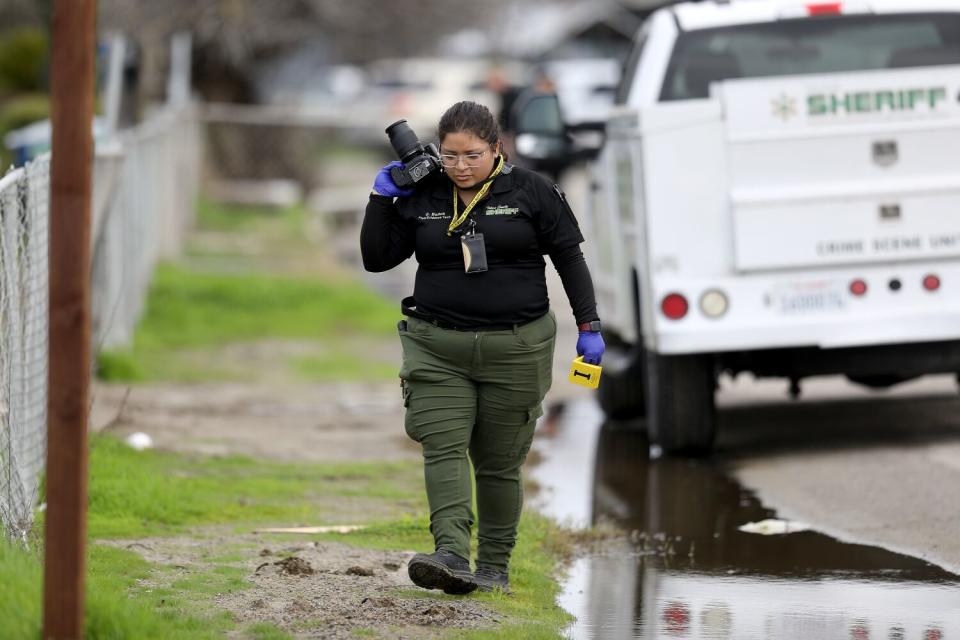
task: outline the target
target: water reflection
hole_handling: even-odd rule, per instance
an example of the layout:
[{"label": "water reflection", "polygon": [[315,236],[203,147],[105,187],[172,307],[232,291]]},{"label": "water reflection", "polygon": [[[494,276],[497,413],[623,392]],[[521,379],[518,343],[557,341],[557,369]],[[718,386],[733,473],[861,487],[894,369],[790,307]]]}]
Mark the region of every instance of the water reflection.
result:
[{"label": "water reflection", "polygon": [[[562,519],[582,521],[584,503],[589,504],[589,522],[609,521],[625,531],[625,539],[573,564],[560,604],[579,618],[570,633],[575,638],[777,639],[802,640],[830,639],[939,640],[960,637],[960,582],[953,575],[920,560],[868,546],[842,543],[814,531],[767,537],[739,532],[737,526],[776,515],[724,474],[718,463],[671,459],[648,460],[645,434],[615,422],[586,430],[596,433],[595,448],[585,438],[583,418],[597,415],[581,408],[568,411],[568,423],[555,439],[541,446],[545,461],[534,477],[547,488],[545,510]],[[571,469],[591,470],[587,501],[571,489],[577,475]],[[573,511],[564,513],[565,502],[573,503]]]}]

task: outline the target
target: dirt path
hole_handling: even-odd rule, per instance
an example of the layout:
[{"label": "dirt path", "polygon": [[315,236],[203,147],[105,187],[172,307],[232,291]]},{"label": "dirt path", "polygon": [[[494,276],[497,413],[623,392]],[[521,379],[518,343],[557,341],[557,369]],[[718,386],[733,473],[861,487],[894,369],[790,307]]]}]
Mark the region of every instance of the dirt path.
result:
[{"label": "dirt path", "polygon": [[274,460],[326,461],[419,460],[419,448],[404,435],[399,385],[392,383],[342,383],[272,386],[232,383],[182,385],[158,384],[129,386],[102,383],[95,386],[91,424],[96,431],[107,430],[121,437],[139,431],[149,434],[157,447],[166,450],[216,455],[239,454]]},{"label": "dirt path", "polygon": [[249,588],[216,594],[213,600],[216,605],[232,613],[241,626],[269,621],[298,638],[356,639],[358,632],[381,638],[430,638],[439,636],[444,630],[495,627],[505,619],[472,599],[456,599],[416,589],[410,585],[406,575],[407,563],[414,552],[363,549],[333,542],[265,541],[264,536],[219,534],[208,531],[198,531],[196,536],[109,541],[102,544],[136,551],[147,560],[162,567],[145,586],[150,589],[165,589],[175,582],[230,568],[240,570]]}]

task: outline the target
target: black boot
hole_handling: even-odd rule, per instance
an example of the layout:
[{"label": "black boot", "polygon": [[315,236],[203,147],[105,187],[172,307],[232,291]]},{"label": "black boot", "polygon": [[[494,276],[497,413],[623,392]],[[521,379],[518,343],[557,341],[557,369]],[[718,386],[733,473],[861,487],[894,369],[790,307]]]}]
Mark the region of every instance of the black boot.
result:
[{"label": "black boot", "polygon": [[474,591],[477,587],[470,569],[469,561],[452,552],[441,549],[431,554],[416,554],[411,560],[408,566],[408,574],[411,580],[418,586],[428,589],[439,589],[448,594],[461,595]]},{"label": "black boot", "polygon": [[487,592],[499,590],[506,594],[510,594],[509,579],[508,572],[493,568],[479,565],[473,577],[475,584],[479,590]]}]

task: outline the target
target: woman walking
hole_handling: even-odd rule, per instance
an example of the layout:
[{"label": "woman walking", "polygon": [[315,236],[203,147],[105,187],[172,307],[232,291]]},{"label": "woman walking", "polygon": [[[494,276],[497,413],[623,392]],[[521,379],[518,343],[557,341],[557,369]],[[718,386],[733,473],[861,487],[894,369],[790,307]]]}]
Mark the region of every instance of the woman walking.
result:
[{"label": "woman walking", "polygon": [[[377,175],[363,221],[360,244],[365,269],[376,272],[392,269],[415,253],[419,265],[412,298],[404,299],[402,307],[407,318],[398,325],[404,354],[400,374],[406,411],[405,432],[422,446],[434,553],[416,555],[409,564],[409,577],[419,586],[456,594],[495,589],[509,590],[509,563],[516,539],[523,498],[521,468],[531,444],[543,398],[550,386],[557,320],[549,308],[543,255],[549,255],[563,282],[580,333],[575,351],[587,361],[598,365],[604,350],[590,275],[579,246],[584,240],[562,192],[538,174],[509,164],[503,154],[497,121],[487,108],[474,102],[460,102],[447,109],[438,125],[442,169],[409,190],[397,188],[390,176],[391,162]],[[470,571],[470,541],[473,524],[471,462],[477,490],[478,548],[475,573]]]}]

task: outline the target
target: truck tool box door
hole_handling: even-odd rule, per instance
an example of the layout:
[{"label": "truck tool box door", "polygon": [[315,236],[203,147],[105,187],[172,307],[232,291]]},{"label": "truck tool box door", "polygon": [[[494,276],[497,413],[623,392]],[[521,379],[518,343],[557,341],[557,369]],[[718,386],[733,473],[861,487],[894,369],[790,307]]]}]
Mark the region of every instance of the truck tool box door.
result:
[{"label": "truck tool box door", "polygon": [[740,272],[960,257],[960,65],[929,68],[727,81],[718,87],[726,122],[731,217],[734,226],[735,266]]}]

